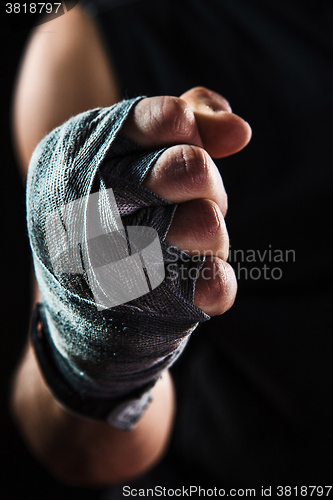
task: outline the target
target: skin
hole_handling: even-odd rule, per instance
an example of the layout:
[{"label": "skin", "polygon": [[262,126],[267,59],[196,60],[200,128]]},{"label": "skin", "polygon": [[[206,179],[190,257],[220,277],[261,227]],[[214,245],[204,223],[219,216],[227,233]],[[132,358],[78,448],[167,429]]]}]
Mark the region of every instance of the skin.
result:
[{"label": "skin", "polygon": [[[212,159],[236,153],[250,141],[251,129],[245,121],[231,112],[230,105],[223,97],[208,89],[197,87],[178,97],[162,96],[145,99],[139,102],[126,121],[123,132],[143,146],[149,148],[168,146],[145,180],[145,186],[169,201],[180,204],[167,236],[167,241],[190,253],[198,250],[202,253],[209,251],[211,256],[205,265],[205,275],[198,278],[194,303],[210,315],[221,314],[231,307],[236,295],[237,285],[233,271],[227,262],[229,242],[224,218],[227,210],[227,197],[221,177]],[[54,400],[40,373],[29,340],[14,379],[11,402],[12,412],[30,448],[61,481],[78,485],[100,485],[124,482],[143,474],[161,458],[167,446],[175,413],[174,392],[170,375],[167,371],[153,388],[153,401],[135,429],[131,431],[121,431],[104,423],[87,420],[68,413]],[[64,16],[38,27],[33,33],[27,46],[18,76],[13,105],[13,135],[22,175],[26,176],[29,159],[38,142],[50,131],[75,114],[99,106],[109,106],[122,98],[110,60],[106,54],[93,21],[77,6]],[[34,302],[40,299],[37,285],[35,285]]]}]

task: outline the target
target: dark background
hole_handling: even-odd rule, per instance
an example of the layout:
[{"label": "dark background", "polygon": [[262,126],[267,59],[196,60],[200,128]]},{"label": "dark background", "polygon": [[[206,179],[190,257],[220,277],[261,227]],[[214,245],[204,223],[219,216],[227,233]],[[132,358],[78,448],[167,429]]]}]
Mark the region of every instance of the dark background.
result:
[{"label": "dark background", "polygon": [[99,498],[98,491],[85,490],[64,486],[50,476],[29,451],[12,419],[9,409],[9,397],[11,380],[25,343],[29,326],[30,306],[29,280],[31,261],[25,221],[25,193],[18,169],[13,148],[10,127],[11,100],[16,74],[22,53],[29,34],[29,30],[14,31],[4,11],[3,3],[0,18],[0,60],[1,66],[0,77],[1,99],[1,195],[0,199],[1,219],[1,329],[0,367],[1,373],[1,433],[0,496],[2,500],[31,498],[36,499],[74,499]]},{"label": "dark background", "polygon": [[[0,60],[1,114],[2,118],[1,127],[2,170],[1,187],[1,257],[3,281],[1,291],[1,310],[2,328],[0,353],[1,381],[1,460],[0,493],[1,499],[76,499],[97,498],[99,492],[70,488],[62,485],[51,477],[31,454],[24,443],[9,414],[8,403],[10,381],[22,351],[28,331],[30,310],[29,297],[30,252],[27,237],[25,221],[25,201],[24,190],[16,164],[10,137],[10,107],[14,81],[19,61],[28,35],[28,31],[13,31],[4,15],[0,19]],[[302,286],[304,291],[296,305],[301,314],[293,317],[305,324],[306,342],[302,342],[304,371],[308,380],[307,361],[316,378],[313,384],[305,384],[304,387],[317,388],[319,380],[326,381],[322,374],[331,369],[331,365],[325,361],[332,351],[329,347],[324,351],[329,338],[329,326],[323,324],[325,318],[331,318],[331,299],[327,291],[331,291],[329,276],[331,257],[331,245],[321,245],[317,239],[314,251],[308,243],[309,250],[302,262],[297,256],[297,263],[306,265],[312,262],[313,250],[317,255],[319,263],[323,264],[325,284],[329,289],[324,289],[315,282],[318,294],[307,310],[303,301],[308,291],[307,286]],[[305,150],[312,160],[305,158],[304,164],[309,168],[302,176],[309,184],[320,178],[313,174],[312,165],[323,163],[322,176],[328,170],[326,166],[330,160],[322,157],[330,150],[323,148],[322,156],[316,157],[331,125],[331,115],[325,106],[325,112],[312,114],[318,121],[312,120],[310,127],[300,127],[299,130],[307,132],[306,136],[298,136],[299,144],[307,144]],[[323,384],[315,398],[310,394],[305,397],[304,409],[308,407],[314,412],[306,418],[323,424],[312,429],[309,438],[315,439],[318,435],[318,448],[323,442],[322,437],[326,429],[331,429],[328,407],[331,396]],[[312,199],[304,213],[309,214],[308,223],[295,232],[296,244],[298,235],[306,236],[304,228],[315,228],[317,237],[319,232],[324,243],[328,241],[326,223],[331,224],[328,207],[319,229],[317,214],[324,210],[326,198],[320,199],[323,187],[318,181],[317,200]],[[288,354],[291,370],[294,365],[294,359],[300,360],[296,336],[281,342],[281,349],[285,345],[293,348]],[[287,129],[294,132],[296,126],[307,113],[294,113]],[[273,324],[279,312],[274,309],[271,315],[263,316],[263,321],[269,320]],[[320,464],[326,462],[325,472],[331,465],[322,451]],[[311,323],[321,313],[321,329]],[[331,91],[322,97],[321,105],[327,97],[327,104],[332,103]],[[253,351],[260,356],[265,350],[259,351],[255,342],[258,337],[254,336]],[[281,117],[280,110],[284,113],[282,104],[274,109],[276,117]],[[253,225],[253,212],[249,211],[245,214]],[[260,241],[258,234],[253,232],[252,241]],[[294,212],[302,217],[302,209],[297,207]],[[322,406],[322,416],[316,404],[318,400]],[[313,343],[312,332],[316,334],[317,344]],[[315,104],[308,101],[306,111]],[[285,334],[295,326],[291,322]],[[277,230],[282,227],[278,219],[276,224]],[[310,141],[315,130],[316,141]],[[288,310],[285,306],[284,315],[288,318]],[[249,243],[249,248],[257,248],[255,244]],[[261,228],[258,223],[254,225],[261,233]],[[233,192],[232,198],[237,200],[237,193]],[[251,203],[260,210],[259,197],[258,204]],[[240,204],[238,210],[242,212],[244,204]],[[284,220],[288,223],[288,216],[284,213]],[[311,275],[320,275],[320,269]],[[325,90],[329,90],[329,84],[325,83]],[[302,247],[296,256],[302,255]],[[291,357],[293,352],[297,352],[295,358]],[[303,193],[299,186],[296,192]],[[243,248],[236,243],[234,248]],[[308,448],[305,452],[305,457],[309,455]],[[298,249],[303,240],[300,237]],[[252,317],[252,311],[249,311],[248,317]],[[276,321],[275,330],[280,325]],[[327,456],[331,458],[331,448]],[[257,140],[255,134],[252,143]],[[271,217],[269,211],[265,217]],[[325,131],[321,138],[320,131]],[[293,244],[288,248],[296,248]],[[248,343],[252,341],[248,335]],[[240,338],[239,344],[245,340]],[[280,373],[279,365],[276,372]],[[289,230],[293,229],[289,223]],[[306,405],[308,399],[311,404]],[[244,181],[243,186],[248,187]]]}]

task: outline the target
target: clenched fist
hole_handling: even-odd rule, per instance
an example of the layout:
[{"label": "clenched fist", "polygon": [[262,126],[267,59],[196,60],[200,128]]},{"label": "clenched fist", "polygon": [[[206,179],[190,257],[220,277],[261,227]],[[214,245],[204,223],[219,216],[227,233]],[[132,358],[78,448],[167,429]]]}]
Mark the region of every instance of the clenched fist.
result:
[{"label": "clenched fist", "polygon": [[211,157],[219,158],[233,154],[245,147],[251,138],[251,130],[249,124],[233,113],[227,101],[221,95],[202,87],[198,87],[190,90],[178,98],[169,96],[147,98],[139,102],[132,112],[121,131],[146,149],[169,147],[160,157],[144,181],[143,185],[171,203],[178,203],[178,208],[165,240],[189,254],[206,256],[206,260],[196,284],[194,304],[210,316],[221,314],[231,307],[235,299],[237,287],[236,279],[232,268],[226,261],[228,257],[229,240],[224,218],[227,211],[227,196],[220,173]]}]

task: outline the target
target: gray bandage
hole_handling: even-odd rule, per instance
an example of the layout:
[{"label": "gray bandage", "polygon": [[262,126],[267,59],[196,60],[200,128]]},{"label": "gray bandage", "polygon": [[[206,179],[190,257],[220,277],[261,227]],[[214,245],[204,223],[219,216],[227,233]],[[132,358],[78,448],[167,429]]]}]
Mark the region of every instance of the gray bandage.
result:
[{"label": "gray bandage", "polygon": [[[193,305],[195,282],[203,261],[193,261],[184,253],[164,241],[175,212],[176,207],[140,185],[149,170],[164,150],[148,152],[118,133],[130,110],[141,98],[123,101],[109,108],[95,109],[75,116],[44,138],[34,151],[29,167],[27,187],[27,222],[35,270],[43,301],[44,318],[56,365],[73,390],[85,397],[116,398],[125,397],[138,389],[148,387],[176,360],[197,324],[210,318]],[[149,399],[144,389],[139,412],[140,402],[120,404],[110,417],[109,422],[124,428],[130,428],[139,418]]]}]

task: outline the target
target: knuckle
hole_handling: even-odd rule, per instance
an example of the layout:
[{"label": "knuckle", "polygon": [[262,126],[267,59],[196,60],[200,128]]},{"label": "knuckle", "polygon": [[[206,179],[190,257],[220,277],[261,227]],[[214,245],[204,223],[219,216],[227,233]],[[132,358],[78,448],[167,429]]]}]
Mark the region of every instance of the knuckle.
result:
[{"label": "knuckle", "polygon": [[197,215],[197,219],[194,230],[197,232],[200,231],[200,232],[204,231],[204,239],[212,239],[216,237],[223,227],[223,223],[220,212],[216,203],[208,199],[204,199],[199,201],[196,210]]},{"label": "knuckle", "polygon": [[151,115],[152,126],[155,127],[156,131],[160,133],[162,132],[169,137],[177,137],[178,141],[185,142],[189,141],[194,135],[196,124],[194,114],[188,104],[183,100],[179,98],[171,96],[162,96],[159,100],[157,108],[154,109]]},{"label": "knuckle", "polygon": [[214,201],[208,200],[203,200],[203,205],[197,213],[201,213],[200,219],[203,219],[202,232],[202,238],[205,249],[204,254],[208,256],[210,255],[214,255],[225,261],[227,260],[229,251],[229,236],[223,215],[219,207]]},{"label": "knuckle", "polygon": [[185,182],[191,189],[197,192],[206,188],[209,175],[209,165],[207,153],[202,149],[198,147],[189,145],[184,145],[179,147],[178,155],[178,162],[181,167]]},{"label": "knuckle", "polygon": [[199,302],[201,307],[211,315],[221,314],[228,310],[233,304],[236,296],[237,288],[237,283],[234,271],[229,264],[218,258],[213,259],[208,259],[201,271],[201,276],[197,283],[197,299]]},{"label": "knuckle", "polygon": [[209,199],[196,199],[178,205],[175,215],[167,236],[167,241],[172,244],[179,247],[183,250],[192,255],[197,255],[198,253],[207,258],[216,256],[227,261],[229,248],[229,238],[224,219],[218,205],[213,201]]},{"label": "knuckle", "polygon": [[233,268],[227,263],[219,258],[215,262],[216,270],[217,268],[216,275],[220,283],[220,299],[223,310],[222,312],[224,312],[230,308],[233,304],[236,296],[237,287],[237,283],[235,274]]}]

